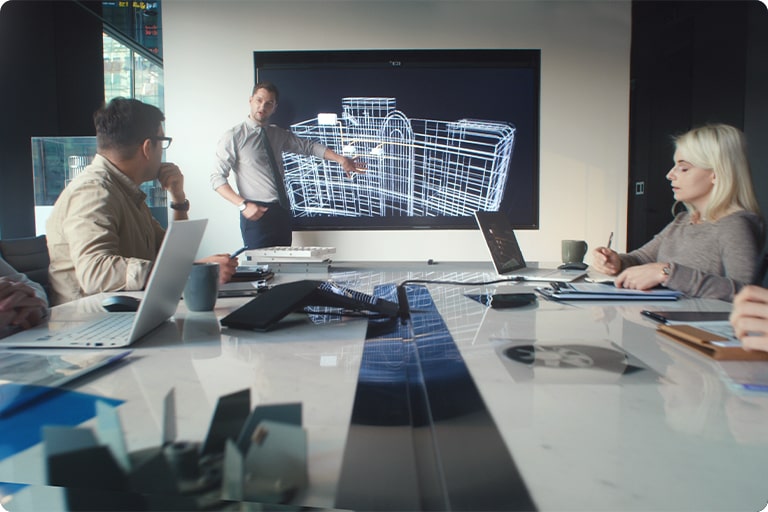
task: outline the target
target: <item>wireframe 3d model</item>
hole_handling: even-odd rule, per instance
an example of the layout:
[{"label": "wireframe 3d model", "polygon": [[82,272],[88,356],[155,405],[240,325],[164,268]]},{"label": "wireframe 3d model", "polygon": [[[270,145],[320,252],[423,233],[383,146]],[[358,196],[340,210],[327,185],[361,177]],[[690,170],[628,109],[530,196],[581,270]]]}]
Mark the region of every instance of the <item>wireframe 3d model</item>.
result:
[{"label": "wireframe 3d model", "polygon": [[400,216],[471,216],[476,210],[497,211],[502,201],[513,151],[516,127],[507,122],[466,119],[451,121],[410,119],[396,108],[396,97],[347,97],[342,99],[342,115],[321,113],[315,118],[291,125],[291,130],[298,136],[317,140],[345,156],[360,158],[369,168],[349,181],[334,163],[307,156],[284,153],[285,182],[294,217],[308,217],[324,215],[357,217]]}]

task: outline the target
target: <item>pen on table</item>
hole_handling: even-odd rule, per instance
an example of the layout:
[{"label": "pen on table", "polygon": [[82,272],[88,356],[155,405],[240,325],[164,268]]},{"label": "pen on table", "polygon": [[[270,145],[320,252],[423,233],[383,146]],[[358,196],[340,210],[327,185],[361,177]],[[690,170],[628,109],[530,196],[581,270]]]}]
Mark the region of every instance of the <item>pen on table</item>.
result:
[{"label": "pen on table", "polygon": [[753,391],[759,391],[763,392],[768,391],[768,385],[758,384],[740,384],[740,387],[746,390]]},{"label": "pen on table", "polygon": [[234,259],[235,258],[243,252],[247,250],[248,248],[247,246],[243,246],[243,247],[237,250],[230,255],[230,258]]},{"label": "pen on table", "polygon": [[611,249],[612,242],[614,234],[612,231],[609,236],[609,237],[606,248]]}]

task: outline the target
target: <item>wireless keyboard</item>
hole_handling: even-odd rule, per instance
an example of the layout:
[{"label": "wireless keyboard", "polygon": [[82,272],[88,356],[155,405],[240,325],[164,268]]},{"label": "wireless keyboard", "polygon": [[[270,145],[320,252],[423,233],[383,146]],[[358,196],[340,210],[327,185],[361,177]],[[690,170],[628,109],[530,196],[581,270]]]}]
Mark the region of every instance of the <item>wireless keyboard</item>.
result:
[{"label": "wireless keyboard", "polygon": [[262,260],[266,258],[307,259],[312,260],[322,260],[327,258],[336,252],[335,247],[301,246],[274,246],[274,247],[260,248],[246,251],[247,259],[254,260]]}]

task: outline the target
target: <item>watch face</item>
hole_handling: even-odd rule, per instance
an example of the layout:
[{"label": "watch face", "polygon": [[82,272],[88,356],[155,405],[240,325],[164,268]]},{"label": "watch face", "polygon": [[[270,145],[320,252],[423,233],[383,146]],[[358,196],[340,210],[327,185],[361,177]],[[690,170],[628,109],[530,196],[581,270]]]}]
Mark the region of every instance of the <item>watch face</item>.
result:
[{"label": "watch face", "polygon": [[247,205],[247,203],[246,202],[242,202],[238,207],[240,211],[244,211],[246,209]]}]

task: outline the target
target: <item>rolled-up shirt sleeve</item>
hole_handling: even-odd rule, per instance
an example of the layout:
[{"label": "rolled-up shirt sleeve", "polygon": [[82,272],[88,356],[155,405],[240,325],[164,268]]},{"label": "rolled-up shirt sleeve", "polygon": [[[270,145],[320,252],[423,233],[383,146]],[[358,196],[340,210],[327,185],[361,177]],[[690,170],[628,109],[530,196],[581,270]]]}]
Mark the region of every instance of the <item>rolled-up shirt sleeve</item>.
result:
[{"label": "rolled-up shirt sleeve", "polygon": [[268,154],[264,149],[263,130],[265,130],[276,161],[277,172],[285,173],[283,158],[283,152],[316,157],[322,159],[327,148],[322,144],[297,136],[291,132],[274,125],[261,127],[249,118],[242,123],[226,131],[218,142],[215,157],[215,165],[209,179],[211,189],[216,190],[229,182],[230,173],[234,175],[234,186],[242,197],[248,200],[267,202],[276,201],[279,196],[277,190],[272,167]]},{"label": "rolled-up shirt sleeve", "polygon": [[237,160],[237,152],[235,146],[235,141],[232,133],[229,130],[218,142],[215,156],[216,160],[214,170],[210,176],[210,184],[212,189],[215,190],[221,186],[227,184],[230,171],[235,167]]},{"label": "rolled-up shirt sleeve", "polygon": [[302,138],[297,136],[291,132],[285,131],[285,140],[282,144],[282,151],[312,156],[322,159],[327,148],[327,146],[309,139]]}]

